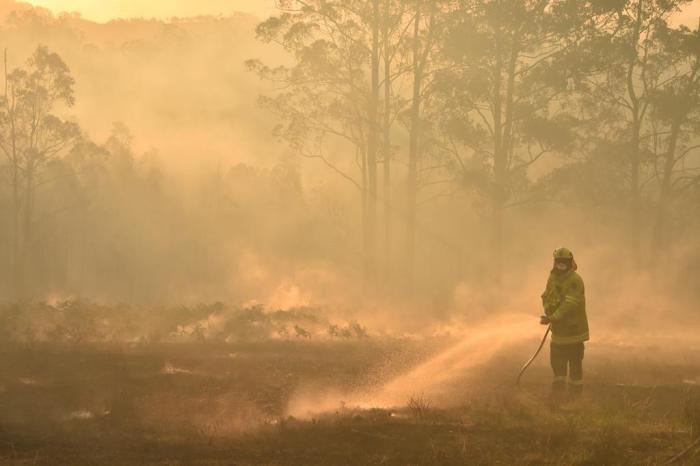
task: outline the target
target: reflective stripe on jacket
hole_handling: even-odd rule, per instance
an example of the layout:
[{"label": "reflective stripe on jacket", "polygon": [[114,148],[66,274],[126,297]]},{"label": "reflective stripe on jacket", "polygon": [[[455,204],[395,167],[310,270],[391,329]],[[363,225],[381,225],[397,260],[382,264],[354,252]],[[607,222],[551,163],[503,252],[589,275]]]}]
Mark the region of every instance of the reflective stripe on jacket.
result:
[{"label": "reflective stripe on jacket", "polygon": [[585,302],[585,291],[583,281],[576,271],[570,270],[563,273],[551,271],[546,288],[542,296],[545,314],[550,318],[553,344],[568,344],[584,342],[589,340],[589,330]]}]

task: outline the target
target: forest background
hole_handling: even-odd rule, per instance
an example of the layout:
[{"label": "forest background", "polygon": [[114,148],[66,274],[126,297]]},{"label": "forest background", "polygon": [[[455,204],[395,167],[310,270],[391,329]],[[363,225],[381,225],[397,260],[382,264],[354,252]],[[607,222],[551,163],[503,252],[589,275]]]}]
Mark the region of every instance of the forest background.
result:
[{"label": "forest background", "polygon": [[87,302],[144,308],[219,302],[279,309],[314,307],[380,327],[411,330],[451,319],[476,318],[506,310],[535,313],[555,246],[572,247],[588,288],[595,319],[612,318],[626,322],[672,315],[677,323],[696,319],[700,265],[700,40],[697,23],[686,13],[694,2],[669,0],[521,1],[281,1],[268,20],[242,14],[182,18],[113,20],[104,24],[7,0],[0,3],[2,47],[6,49],[6,83],[0,109],[0,296],[4,302]]}]

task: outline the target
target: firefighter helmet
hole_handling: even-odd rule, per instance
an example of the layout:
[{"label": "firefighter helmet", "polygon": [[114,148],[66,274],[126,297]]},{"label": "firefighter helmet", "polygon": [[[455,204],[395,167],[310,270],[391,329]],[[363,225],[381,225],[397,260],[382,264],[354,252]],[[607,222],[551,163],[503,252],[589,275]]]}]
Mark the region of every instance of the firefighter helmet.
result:
[{"label": "firefighter helmet", "polygon": [[573,260],[573,255],[572,251],[566,248],[562,247],[557,249],[553,252],[553,256],[555,260],[560,259],[564,259]]}]

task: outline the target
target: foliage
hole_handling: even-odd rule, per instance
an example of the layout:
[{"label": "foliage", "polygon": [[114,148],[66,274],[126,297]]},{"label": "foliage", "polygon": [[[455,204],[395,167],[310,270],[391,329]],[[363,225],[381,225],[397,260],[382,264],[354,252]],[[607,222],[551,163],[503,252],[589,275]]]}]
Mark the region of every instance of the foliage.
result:
[{"label": "foliage", "polygon": [[113,342],[163,342],[167,341],[258,342],[281,340],[342,338],[350,340],[368,338],[369,334],[366,328],[354,321],[344,325],[331,324],[318,308],[298,308],[267,310],[261,306],[233,307],[218,303],[150,309],[127,306],[110,307],[88,302],[70,300],[52,304],[44,303],[4,305],[0,307],[1,341],[6,342],[19,342],[29,344],[44,342],[78,344]]}]

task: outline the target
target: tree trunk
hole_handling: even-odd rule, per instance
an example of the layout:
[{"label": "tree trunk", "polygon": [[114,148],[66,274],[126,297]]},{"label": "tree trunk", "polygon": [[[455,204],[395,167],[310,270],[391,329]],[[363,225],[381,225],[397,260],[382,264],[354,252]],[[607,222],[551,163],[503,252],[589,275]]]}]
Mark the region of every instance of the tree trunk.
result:
[{"label": "tree trunk", "polygon": [[383,127],[383,169],[384,223],[383,276],[384,282],[387,283],[391,280],[392,270],[392,217],[391,164],[391,104],[392,84],[390,76],[391,74],[391,63],[389,39],[389,32],[390,0],[385,0],[384,5],[384,14],[383,21],[382,36],[384,55],[384,104]]},{"label": "tree trunk", "polygon": [[5,93],[7,110],[10,118],[11,141],[12,185],[12,289],[12,300],[17,301],[20,296],[21,281],[20,278],[21,271],[20,262],[20,215],[21,211],[20,194],[20,185],[19,162],[17,151],[17,138],[15,120],[15,92],[14,87],[11,91],[13,96],[8,96],[8,92],[7,51],[5,49],[4,58],[5,86]]},{"label": "tree trunk", "polygon": [[675,155],[681,124],[680,117],[673,120],[669,142],[664,158],[664,169],[652,236],[651,261],[651,265],[656,265],[661,251],[666,243],[667,231],[667,220],[672,187],[672,174],[675,163]]},{"label": "tree trunk", "polygon": [[422,66],[420,62],[420,49],[419,40],[421,13],[421,1],[417,0],[416,5],[416,11],[414,27],[413,62],[413,85],[409,147],[406,227],[406,284],[408,289],[412,288],[415,257],[415,242],[416,230],[418,177],[419,141],[422,81]]},{"label": "tree trunk", "polygon": [[20,292],[20,227],[20,201],[19,190],[20,186],[19,171],[17,164],[16,156],[13,156],[12,169],[12,207],[13,211],[12,238],[12,298],[14,302],[19,298]]},{"label": "tree trunk", "polygon": [[494,72],[493,110],[494,120],[494,181],[492,199],[492,255],[491,260],[493,277],[495,284],[500,284],[502,279],[503,233],[503,221],[505,205],[505,199],[507,176],[507,151],[503,143],[504,131],[502,117],[502,107],[501,84],[503,66],[502,49],[500,25],[497,25],[496,36],[496,62]]},{"label": "tree trunk", "polygon": [[632,118],[631,139],[629,144],[630,150],[630,223],[630,236],[631,241],[630,248],[633,257],[638,258],[640,245],[641,224],[640,210],[641,206],[640,197],[640,171],[641,167],[640,154],[640,137],[643,117],[640,107],[640,103],[634,86],[634,72],[638,58],[637,49],[641,31],[644,0],[638,0],[637,9],[637,14],[631,46],[630,56],[627,73],[627,91],[632,107]]},{"label": "tree trunk", "polygon": [[494,172],[495,190],[493,228],[493,246],[494,282],[498,285],[502,284],[503,272],[504,228],[506,204],[508,200],[509,168],[514,148],[513,131],[514,126],[515,86],[516,70],[519,54],[519,35],[516,35],[509,57],[507,69],[507,80],[505,94],[505,121],[503,121],[501,98],[501,77],[503,69],[501,39],[499,30],[498,35],[498,54],[496,68],[496,86],[494,112],[497,116],[494,129],[498,135],[498,143],[495,151]]},{"label": "tree trunk", "polygon": [[639,256],[641,227],[640,220],[640,159],[639,142],[641,130],[641,122],[637,113],[637,109],[635,107],[633,118],[632,137],[630,143],[630,204],[631,214],[630,219],[631,223],[630,228],[630,237],[631,241],[630,246],[631,252],[635,258]]},{"label": "tree trunk", "polygon": [[371,268],[370,256],[369,252],[370,248],[371,237],[369,225],[368,204],[369,206],[368,185],[368,178],[367,151],[364,144],[356,149],[360,152],[361,170],[361,218],[363,241],[363,284],[366,292],[370,282],[369,272]]},{"label": "tree trunk", "polygon": [[33,239],[33,221],[34,189],[35,166],[32,158],[30,155],[26,165],[24,203],[23,234],[22,232],[23,242],[20,257],[19,275],[20,287],[20,294],[21,298],[26,299],[31,298],[32,288],[30,277],[30,269],[33,258],[33,249],[32,245]]},{"label": "tree trunk", "polygon": [[365,274],[368,281],[373,282],[376,271],[376,232],[378,188],[377,163],[378,143],[378,116],[379,94],[380,90],[379,85],[379,0],[373,0],[372,42],[371,59],[371,89],[368,128],[367,172],[368,178],[367,207],[367,240],[365,253],[367,257]]}]

